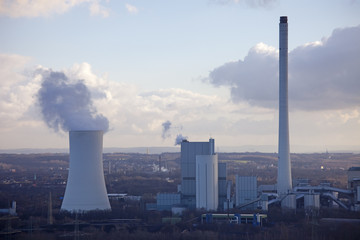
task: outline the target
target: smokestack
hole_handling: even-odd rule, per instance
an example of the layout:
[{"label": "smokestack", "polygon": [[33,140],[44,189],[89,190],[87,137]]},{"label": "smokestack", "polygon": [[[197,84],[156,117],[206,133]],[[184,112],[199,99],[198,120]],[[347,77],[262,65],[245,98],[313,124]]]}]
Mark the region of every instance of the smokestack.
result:
[{"label": "smokestack", "polygon": [[212,138],[210,138],[209,141],[210,150],[209,155],[214,155],[215,154],[214,145],[214,139]]},{"label": "smokestack", "polygon": [[278,164],[277,193],[278,191],[279,196],[283,196],[292,190],[290,153],[289,144],[289,128],[288,105],[288,25],[286,16],[281,16],[279,26],[279,123]]},{"label": "smokestack", "polygon": [[70,166],[67,184],[61,210],[65,210],[73,212],[81,212],[95,210],[111,210],[104,179],[102,155],[103,145],[103,131],[98,131],[69,131],[70,153]]}]

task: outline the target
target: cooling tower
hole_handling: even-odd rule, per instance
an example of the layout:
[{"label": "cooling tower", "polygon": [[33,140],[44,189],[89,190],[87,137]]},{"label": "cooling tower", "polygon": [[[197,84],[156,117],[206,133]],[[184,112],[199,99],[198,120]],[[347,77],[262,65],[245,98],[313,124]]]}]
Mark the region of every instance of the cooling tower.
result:
[{"label": "cooling tower", "polygon": [[218,157],[217,153],[212,155],[196,155],[196,208],[203,208],[207,210],[217,210],[218,206]]},{"label": "cooling tower", "polygon": [[111,210],[107,194],[104,177],[103,170],[102,152],[103,146],[103,131],[69,131],[70,153],[70,166],[67,184],[61,210],[65,210],[73,212],[81,212],[95,210]]},{"label": "cooling tower", "polygon": [[280,197],[292,190],[291,171],[290,153],[289,144],[289,129],[288,106],[288,25],[286,16],[280,17],[279,32],[279,124],[278,163],[277,191]]}]

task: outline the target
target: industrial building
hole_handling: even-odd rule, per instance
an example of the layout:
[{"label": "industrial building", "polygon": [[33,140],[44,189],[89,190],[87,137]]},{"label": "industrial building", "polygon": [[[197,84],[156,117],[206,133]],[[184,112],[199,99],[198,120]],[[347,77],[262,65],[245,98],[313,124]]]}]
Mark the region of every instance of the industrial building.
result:
[{"label": "industrial building", "polygon": [[353,193],[354,191],[354,195],[352,203],[353,205],[353,209],[351,210],[360,211],[360,167],[351,167],[348,171],[348,189],[350,189]]},{"label": "industrial building", "polygon": [[181,188],[182,204],[190,208],[196,208],[196,155],[212,155],[214,152],[214,139],[210,139],[209,142],[190,142],[184,139],[181,143],[181,160],[180,164],[181,168]]},{"label": "industrial building", "polygon": [[[210,137],[209,142],[190,142],[186,140],[181,142],[181,188],[180,186],[181,194],[181,200],[183,205],[191,209],[198,208],[202,208],[208,204],[203,205],[205,200],[210,204],[210,198],[215,199],[211,201],[211,209],[222,209],[224,202],[226,199],[226,163],[218,163],[218,156],[214,153],[215,145],[215,140]],[[202,190],[205,183],[207,186],[208,192]]]},{"label": "industrial building", "polygon": [[[257,178],[254,176],[240,176],[236,175],[235,185],[236,185],[235,191],[236,207],[239,207],[252,201],[253,201],[258,198],[257,187]],[[255,203],[243,207],[245,208],[243,209],[255,209],[256,207]]]},{"label": "industrial building", "polygon": [[181,204],[181,195],[178,193],[158,193],[157,196],[156,209],[159,210],[172,210],[172,207],[177,206]]},{"label": "industrial building", "polygon": [[201,214],[201,223],[206,223],[225,222],[229,222],[235,224],[251,224],[255,226],[262,226],[264,220],[268,218],[266,214],[258,214],[260,213],[252,214],[241,214],[237,213],[233,214],[221,214],[211,213]]},{"label": "industrial building", "polygon": [[151,203],[147,209],[170,210],[174,208],[202,209],[211,210],[223,209],[227,198],[227,181],[226,177],[227,173],[226,168],[226,163],[218,163],[218,155],[214,152],[215,146],[215,140],[210,137],[209,142],[190,142],[184,139],[181,143],[181,164],[181,185],[178,186],[178,193],[161,193],[157,194],[157,202],[156,206]]}]

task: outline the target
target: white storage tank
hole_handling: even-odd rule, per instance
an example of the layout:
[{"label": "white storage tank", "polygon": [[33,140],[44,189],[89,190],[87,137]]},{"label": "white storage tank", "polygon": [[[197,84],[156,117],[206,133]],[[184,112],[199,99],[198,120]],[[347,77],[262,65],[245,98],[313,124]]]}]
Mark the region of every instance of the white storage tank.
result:
[{"label": "white storage tank", "polygon": [[104,179],[102,155],[103,147],[103,131],[69,131],[70,155],[70,165],[67,184],[61,210],[65,210],[73,212],[81,212],[95,210],[111,210]]},{"label": "white storage tank", "polygon": [[203,208],[207,210],[217,210],[218,206],[218,154],[212,155],[197,155],[196,158],[196,208]]}]

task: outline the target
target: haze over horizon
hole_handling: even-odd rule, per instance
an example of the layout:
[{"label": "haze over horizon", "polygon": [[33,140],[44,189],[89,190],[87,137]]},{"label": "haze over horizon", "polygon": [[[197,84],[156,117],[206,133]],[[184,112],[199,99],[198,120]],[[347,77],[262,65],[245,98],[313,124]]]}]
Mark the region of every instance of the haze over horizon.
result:
[{"label": "haze over horizon", "polygon": [[289,28],[289,72],[290,152],[300,152],[309,149],[318,152],[341,150],[360,151],[360,15],[360,0],[334,1],[311,1],[291,2],[278,0],[260,1],[241,0],[163,1],[154,2],[146,1],[81,0],[67,1],[6,1],[0,1],[0,27],[2,34],[0,41],[0,149],[49,148],[68,148],[67,127],[60,124],[54,132],[44,120],[39,99],[39,93],[45,78],[43,72],[55,72],[76,83],[83,83],[87,89],[84,94],[91,96],[90,109],[86,114],[100,120],[108,119],[103,128],[108,130],[104,137],[104,148],[159,147],[174,147],[175,139],[187,138],[191,141],[206,141],[212,136],[218,148],[252,146],[277,146],[278,122],[278,25],[280,16],[288,16]]}]

